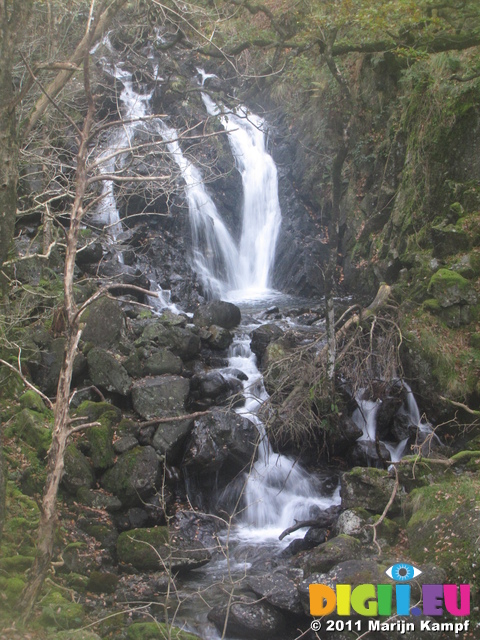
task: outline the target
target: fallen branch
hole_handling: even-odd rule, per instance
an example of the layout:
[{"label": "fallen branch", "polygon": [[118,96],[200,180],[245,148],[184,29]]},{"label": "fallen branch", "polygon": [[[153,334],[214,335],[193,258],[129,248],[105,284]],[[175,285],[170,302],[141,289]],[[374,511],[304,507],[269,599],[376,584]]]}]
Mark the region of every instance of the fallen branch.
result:
[{"label": "fallen branch", "polygon": [[449,399],[442,396],[439,396],[441,400],[442,400],[454,406],[462,409],[469,413],[469,414],[477,416],[480,416],[480,411],[471,409],[471,408],[464,404]]},{"label": "fallen branch", "polygon": [[147,421],[139,423],[139,427],[145,427],[154,425],[162,423],[174,422],[181,421],[189,419],[193,419],[212,413],[208,410],[205,411],[200,411],[188,414],[184,414],[179,416],[175,416],[167,417],[157,418]]},{"label": "fallen branch", "polygon": [[393,468],[395,472],[395,481],[393,489],[389,500],[386,506],[379,519],[373,524],[365,526],[372,527],[374,533],[373,536],[373,542],[377,547],[380,556],[381,552],[381,548],[377,541],[377,527],[382,523],[394,501],[399,485],[399,481],[398,472],[395,466]]},{"label": "fallen branch", "polygon": [[321,527],[325,524],[319,520],[315,520],[311,519],[313,520],[309,520],[299,521],[295,520],[295,524],[290,527],[286,529],[280,534],[279,539],[281,541],[288,535],[302,528],[309,527]]}]

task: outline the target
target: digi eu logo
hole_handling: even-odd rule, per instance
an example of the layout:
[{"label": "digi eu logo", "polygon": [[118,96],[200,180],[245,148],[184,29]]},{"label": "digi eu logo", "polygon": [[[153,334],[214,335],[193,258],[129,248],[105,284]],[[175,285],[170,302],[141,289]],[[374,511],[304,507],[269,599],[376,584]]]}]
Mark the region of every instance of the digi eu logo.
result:
[{"label": "digi eu logo", "polygon": [[331,614],[336,610],[337,616],[350,616],[353,612],[362,616],[390,616],[394,613],[399,616],[421,615],[430,616],[443,616],[445,611],[454,616],[468,616],[470,612],[470,584],[425,584],[421,586],[422,594],[423,610],[416,606],[411,607],[411,585],[408,583],[423,572],[417,568],[407,563],[398,563],[389,567],[386,573],[397,584],[361,584],[352,589],[350,584],[337,584],[335,590],[327,585],[317,583],[309,585],[310,599],[310,614],[315,617],[321,617]]}]

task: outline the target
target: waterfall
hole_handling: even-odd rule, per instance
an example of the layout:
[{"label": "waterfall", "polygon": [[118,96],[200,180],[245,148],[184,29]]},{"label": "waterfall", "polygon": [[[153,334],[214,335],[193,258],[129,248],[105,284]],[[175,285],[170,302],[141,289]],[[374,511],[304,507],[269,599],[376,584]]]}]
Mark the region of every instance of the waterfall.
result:
[{"label": "waterfall", "polygon": [[[220,121],[228,134],[228,138],[235,160],[237,168],[241,175],[244,195],[242,215],[242,228],[237,258],[236,272],[237,276],[236,282],[230,282],[229,299],[242,299],[266,295],[270,289],[270,278],[275,256],[275,249],[281,221],[281,213],[278,195],[278,182],[276,166],[266,149],[265,138],[265,123],[261,118],[251,113],[244,107],[239,107],[234,112],[223,113],[207,94],[202,93],[202,98],[209,115],[220,116]],[[204,80],[208,76],[200,71]]]},{"label": "waterfall", "polygon": [[380,406],[381,401],[379,400],[374,401],[361,399],[365,391],[363,388],[356,396],[356,400],[358,407],[351,416],[356,425],[362,430],[363,434],[359,439],[361,441],[368,440],[375,441],[376,435],[376,416]]},{"label": "waterfall", "polygon": [[318,512],[340,502],[338,489],[332,497],[323,495],[319,480],[309,473],[292,458],[274,452],[267,438],[264,425],[256,413],[268,396],[263,384],[263,378],[256,365],[256,356],[251,352],[249,335],[242,335],[231,345],[229,356],[229,366],[243,371],[249,378],[244,383],[245,405],[235,410],[255,423],[261,438],[258,450],[258,457],[247,478],[244,493],[245,508],[236,532],[240,539],[260,542],[270,540],[277,540],[280,533],[297,521],[314,518]]},{"label": "waterfall", "polygon": [[159,133],[167,143],[167,147],[179,169],[185,184],[185,193],[188,206],[192,231],[193,251],[193,266],[205,287],[213,296],[218,298],[225,297],[229,288],[237,288],[237,275],[238,251],[230,234],[219,214],[213,201],[207,191],[200,172],[184,155],[181,149],[177,131],[167,126],[158,118],[154,123]]}]

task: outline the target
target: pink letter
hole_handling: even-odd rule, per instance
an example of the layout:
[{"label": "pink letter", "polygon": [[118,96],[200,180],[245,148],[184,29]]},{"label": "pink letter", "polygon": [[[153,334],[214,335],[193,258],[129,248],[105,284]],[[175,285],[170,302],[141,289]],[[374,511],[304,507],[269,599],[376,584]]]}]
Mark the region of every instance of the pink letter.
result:
[{"label": "pink letter", "polygon": [[445,607],[449,613],[455,616],[468,616],[470,613],[470,585],[466,584],[459,585],[460,591],[460,608],[458,608],[458,599],[457,592],[458,586],[451,584],[443,584]]}]

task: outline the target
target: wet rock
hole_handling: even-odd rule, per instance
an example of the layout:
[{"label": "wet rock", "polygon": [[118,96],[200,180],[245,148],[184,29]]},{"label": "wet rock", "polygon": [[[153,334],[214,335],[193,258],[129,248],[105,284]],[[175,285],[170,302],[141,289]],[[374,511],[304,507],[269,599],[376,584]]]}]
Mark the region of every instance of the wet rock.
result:
[{"label": "wet rock", "polygon": [[215,624],[218,630],[223,631],[226,619],[227,622],[226,630],[228,634],[237,635],[241,637],[256,638],[262,639],[277,636],[285,627],[285,620],[282,614],[270,604],[266,602],[260,602],[252,600],[240,602],[235,602],[229,608],[221,606],[214,607],[208,614],[208,619]]},{"label": "wet rock", "polygon": [[[225,404],[232,396],[243,393],[243,384],[237,378],[231,377],[226,377],[218,371],[213,371],[206,373],[198,374],[192,377],[191,382],[191,389],[190,400],[193,406],[197,409],[207,408],[211,406]],[[237,403],[244,403],[244,398],[242,394]]]},{"label": "wet rock", "polygon": [[225,329],[232,329],[240,323],[241,319],[241,314],[240,310],[235,304],[223,301],[217,300],[200,306],[194,313],[193,321],[197,326],[204,327],[209,327],[212,325],[216,325]]},{"label": "wet rock", "polygon": [[335,565],[344,560],[356,558],[360,552],[361,546],[358,540],[352,537],[345,535],[340,535],[308,552],[304,553],[293,561],[293,566],[303,569],[305,575],[316,573],[326,573]]},{"label": "wet rock", "polygon": [[121,455],[114,466],[106,472],[101,481],[102,486],[108,491],[117,496],[125,506],[134,506],[141,503],[142,499],[155,491],[160,475],[160,462],[154,449],[150,446],[142,447],[138,446],[133,449]]},{"label": "wet rock", "polygon": [[370,517],[370,514],[361,508],[355,509],[347,509],[341,513],[335,525],[334,531],[335,535],[345,535],[361,539],[365,539],[367,536],[365,526]]},{"label": "wet rock", "polygon": [[[387,471],[374,468],[365,468],[357,467],[342,475],[341,482],[341,489],[342,507],[345,509],[353,509],[360,505],[364,508],[374,513],[382,513],[385,506],[388,503],[394,487],[395,481]],[[399,513],[400,509],[400,499],[398,492],[390,509],[390,515],[395,515]]]},{"label": "wet rock", "polygon": [[144,370],[147,375],[155,375],[170,374],[177,375],[181,374],[183,367],[182,360],[167,349],[164,348],[154,352],[150,357],[145,360],[144,365]]},{"label": "wet rock", "polygon": [[113,347],[121,338],[125,328],[125,317],[118,303],[110,298],[101,298],[90,305],[86,311],[82,316],[82,320],[86,323],[82,335],[82,340],[95,346],[105,348]]},{"label": "wet rock", "polygon": [[308,548],[313,548],[325,542],[327,538],[327,529],[316,527],[311,527],[305,535],[304,540],[308,544]]},{"label": "wet rock", "polygon": [[303,609],[297,587],[303,576],[303,572],[298,570],[286,569],[279,569],[268,575],[247,578],[247,585],[258,595],[277,608],[292,614],[299,614],[303,613]]},{"label": "wet rock", "polygon": [[386,462],[390,460],[390,453],[383,442],[379,442],[378,448],[380,452],[381,458],[379,458],[376,442],[368,440],[360,440],[356,442],[348,453],[347,458],[350,464],[354,466],[367,466],[379,464],[381,466],[381,462]]},{"label": "wet rock", "polygon": [[144,298],[144,294],[140,293],[128,288],[122,289],[122,284],[133,285],[149,291],[150,287],[150,282],[142,269],[122,264],[115,259],[109,261],[105,261],[96,267],[96,272],[100,277],[109,279],[110,284],[113,280],[118,286],[118,292],[123,292],[130,295],[134,295],[142,302]]},{"label": "wet rock", "polygon": [[334,433],[330,434],[331,438],[331,447],[335,455],[345,455],[347,450],[363,435],[362,431],[350,417],[343,415],[339,421],[338,426]]},{"label": "wet rock", "polygon": [[188,380],[179,376],[167,375],[145,379],[134,383],[132,390],[132,399],[134,408],[141,416],[147,420],[165,415],[165,412],[177,413],[183,413],[185,410],[185,404],[190,388],[190,384]]},{"label": "wet rock", "polygon": [[226,411],[214,410],[209,414],[196,419],[188,447],[186,451],[183,464],[189,470],[204,474],[218,472],[223,466],[231,478],[251,463],[255,456],[258,433],[254,424],[247,419],[230,410]]},{"label": "wet rock", "polygon": [[99,348],[94,348],[89,351],[87,358],[90,378],[94,384],[109,391],[118,393],[124,396],[128,394],[132,383],[133,382],[121,363],[111,353]]},{"label": "wet rock", "polygon": [[280,338],[284,335],[283,330],[274,323],[268,323],[270,324],[265,324],[252,331],[250,335],[251,339],[250,347],[252,351],[257,357],[259,362],[261,361],[267,347],[271,342]]},{"label": "wet rock", "polygon": [[64,458],[64,474],[62,478],[62,483],[69,492],[75,495],[80,488],[84,487],[88,489],[93,488],[95,481],[93,470],[88,460],[76,447],[73,443],[67,446]]},{"label": "wet rock", "polygon": [[229,330],[219,326],[215,325],[211,325],[208,330],[209,336],[207,341],[210,348],[217,350],[223,350],[229,347],[233,340],[233,335]]},{"label": "wet rock", "polygon": [[173,464],[179,463],[183,454],[184,446],[187,438],[190,433],[193,426],[193,419],[165,422],[159,424],[155,432],[152,443],[153,447],[161,454],[165,456],[168,463]]}]

